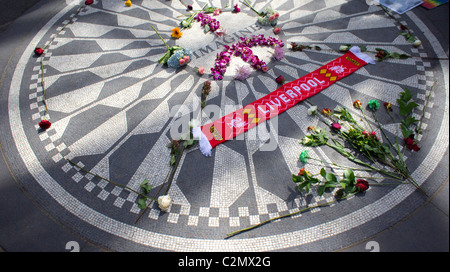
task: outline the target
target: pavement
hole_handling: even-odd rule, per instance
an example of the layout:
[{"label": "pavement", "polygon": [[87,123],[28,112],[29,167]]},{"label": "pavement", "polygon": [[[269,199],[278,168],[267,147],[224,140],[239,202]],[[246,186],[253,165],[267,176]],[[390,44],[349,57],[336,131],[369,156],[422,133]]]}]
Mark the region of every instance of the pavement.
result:
[{"label": "pavement", "polygon": [[[115,193],[114,188],[107,190],[108,186],[98,181],[93,185],[95,178],[82,177],[76,179],[76,169],[57,159],[56,154],[51,152],[62,149],[58,154],[66,155],[81,159],[87,167],[94,167],[99,160],[96,156],[100,154],[113,154],[108,156],[111,170],[110,174],[111,178],[130,180],[135,177],[124,173],[126,169],[134,169],[137,173],[140,168],[133,163],[146,161],[146,155],[157,151],[150,142],[160,141],[169,130],[172,123],[165,123],[161,125],[154,121],[161,117],[157,114],[151,120],[162,128],[156,133],[150,134],[150,140],[140,139],[137,132],[128,138],[121,135],[114,139],[129,139],[121,142],[132,154],[127,157],[113,152],[111,147],[102,150],[94,149],[88,155],[86,149],[79,149],[79,156],[73,155],[76,151],[77,144],[82,143],[74,136],[69,136],[63,143],[60,138],[51,143],[42,139],[47,137],[51,138],[59,134],[48,133],[48,135],[42,134],[40,139],[33,139],[34,121],[27,117],[34,113],[28,104],[19,109],[23,117],[24,136],[20,140],[29,142],[30,147],[40,163],[34,163],[28,153],[21,153],[23,142],[20,142],[11,122],[12,97],[9,93],[17,76],[17,72],[20,67],[25,67],[23,74],[18,75],[23,81],[21,86],[26,88],[36,82],[29,81],[33,74],[32,61],[23,62],[24,52],[37,41],[36,37],[49,40],[53,34],[58,31],[64,20],[68,20],[68,16],[76,11],[76,4],[70,9],[64,10],[76,1],[44,0],[37,1],[17,0],[9,4],[8,9],[0,10],[0,69],[1,73],[0,84],[0,103],[2,131],[0,135],[0,141],[2,156],[0,163],[0,251],[9,252],[64,252],[73,251],[90,252],[135,251],[239,251],[243,249],[253,251],[259,251],[266,247],[271,251],[325,251],[348,252],[367,252],[371,251],[390,252],[449,252],[449,187],[448,183],[449,171],[448,135],[441,135],[447,128],[442,127],[441,121],[448,117],[448,101],[439,100],[437,96],[448,94],[449,19],[449,3],[445,4],[432,10],[428,10],[422,7],[418,7],[407,13],[408,17],[399,17],[410,24],[423,30],[421,23],[431,32],[423,33],[416,34],[427,39],[425,48],[430,57],[437,57],[441,60],[430,60],[431,67],[425,65],[425,71],[429,68],[434,70],[436,80],[447,78],[447,83],[440,81],[436,86],[442,90],[434,95],[434,108],[439,114],[433,113],[437,118],[429,121],[427,130],[436,132],[436,135],[424,137],[422,150],[430,150],[440,154],[436,162],[424,154],[420,156],[418,160],[412,162],[414,169],[421,169],[429,177],[422,182],[430,194],[430,198],[425,198],[416,191],[404,196],[400,194],[395,194],[395,190],[376,193],[377,188],[372,188],[366,193],[367,201],[362,198],[354,199],[351,205],[342,204],[346,212],[363,211],[365,205],[365,201],[377,208],[386,210],[369,222],[362,220],[354,227],[350,227],[344,232],[337,232],[322,239],[313,237],[311,242],[300,243],[294,242],[289,238],[285,245],[277,246],[268,241],[265,245],[264,238],[271,242],[270,237],[288,237],[299,229],[304,230],[313,229],[317,226],[321,226],[329,222],[337,222],[341,218],[347,218],[348,214],[343,211],[333,212],[322,208],[318,211],[304,215],[300,218],[311,220],[303,226],[296,225],[298,221],[281,226],[277,222],[258,232],[248,234],[243,236],[242,241],[251,245],[244,247],[239,239],[229,239],[230,244],[219,240],[217,233],[221,235],[234,227],[244,227],[246,222],[253,222],[258,215],[260,220],[265,219],[264,207],[279,209],[274,213],[283,214],[286,210],[282,210],[283,205],[279,198],[284,192],[265,185],[261,177],[267,174],[264,169],[255,168],[256,162],[263,164],[268,160],[256,152],[247,154],[241,152],[241,143],[236,148],[231,145],[216,150],[217,159],[204,163],[212,167],[222,164],[236,170],[225,175],[223,179],[228,178],[230,188],[234,185],[239,188],[254,188],[255,195],[264,188],[267,197],[273,199],[273,202],[262,202],[256,196],[256,207],[260,214],[252,214],[252,206],[247,201],[251,198],[250,189],[239,191],[242,197],[237,200],[228,195],[226,189],[214,184],[217,180],[217,173],[205,171],[208,180],[212,180],[211,189],[199,189],[194,181],[198,178],[195,173],[189,173],[178,177],[175,196],[184,196],[168,215],[152,209],[147,218],[143,218],[140,224],[135,225],[131,223],[137,214],[134,207],[122,192]],[[131,11],[118,9],[102,17],[95,22],[101,25],[103,20],[116,24],[114,17],[116,15],[120,26],[108,35],[102,28],[87,28],[85,18],[91,18],[92,14],[82,12],[75,23],[80,26],[84,23],[84,28],[71,28],[61,35],[60,44],[66,38],[72,38],[82,32],[82,36],[95,38],[99,35],[113,39],[123,38],[124,33],[117,29],[132,28],[145,31],[140,22],[130,21],[123,23],[121,12],[127,16],[132,15]],[[50,66],[47,70],[50,80],[52,76],[58,77],[57,64],[62,70],[63,61],[57,63],[58,53],[64,56],[80,53],[85,46],[92,50],[99,47],[89,43],[87,37],[70,53],[63,51],[64,45],[59,44],[53,48],[48,60],[45,64]],[[104,109],[88,111],[81,117],[89,119],[89,123],[95,123],[89,128],[78,130],[81,135],[90,135],[89,131],[94,131],[96,126],[102,125],[100,121],[95,124],[96,116],[103,122],[108,118],[104,117],[111,112],[115,116],[118,102],[103,102]],[[83,66],[84,61],[75,69],[68,68],[66,74],[76,70],[83,71],[95,66],[98,61],[107,66],[109,63],[107,58],[98,58]],[[177,97],[166,98],[162,95],[157,102],[150,102],[155,100],[145,100],[140,104],[154,107],[163,102],[171,106],[177,103]],[[377,198],[371,199],[370,192],[381,198],[386,194],[391,193],[394,197],[394,204],[386,208],[377,202]],[[188,153],[193,158],[182,161],[183,167],[195,167],[195,161],[203,158],[194,151]],[[242,170],[237,163],[233,163],[226,160],[221,161],[219,154],[234,154],[230,157],[245,162],[247,166]],[[68,104],[59,111],[51,112],[53,120],[62,120],[71,113],[63,110]],[[129,50],[131,55],[143,49],[141,45],[137,42],[123,47],[122,50]],[[315,31],[321,32],[340,26],[324,23],[315,25]],[[66,80],[55,81],[59,88],[66,86],[70,89],[75,89],[70,85],[76,84]],[[130,85],[122,85],[118,80],[108,86],[117,91]],[[155,81],[145,82],[143,86],[157,86],[163,83],[156,77]],[[341,1],[343,9],[333,9],[332,15],[338,11],[342,14],[346,14],[346,1]],[[144,1],[133,1],[134,5],[144,7],[139,11],[147,11],[152,15],[148,8],[145,8]],[[218,102],[220,98],[226,101],[227,97],[216,94],[208,103]],[[150,63],[142,59],[143,64],[135,63],[137,69],[154,62],[155,58],[150,58]],[[180,81],[172,87],[175,87],[184,79],[184,74],[180,72],[182,80],[175,77],[170,70],[166,75]],[[116,73],[116,79],[133,68],[130,66]],[[134,83],[139,82],[139,76],[133,78],[133,73],[125,77]],[[89,138],[100,146],[103,139],[108,142],[108,138]],[[285,149],[281,148],[275,152],[286,159],[287,155]],[[133,117],[129,115],[127,120],[130,131],[132,130]],[[172,24],[166,15],[157,22]],[[214,190],[219,191],[224,189],[222,198],[213,195]],[[291,134],[286,132],[279,140],[288,141]],[[142,107],[136,106],[137,110],[132,112],[139,116],[140,112],[145,112]],[[200,192],[212,191],[210,198],[205,198]],[[164,228],[154,224],[157,219],[163,221]],[[397,70],[398,76],[404,78],[406,71]],[[147,233],[153,233],[156,238],[148,241]],[[155,165],[161,164],[157,159],[146,162]],[[88,76],[87,81],[97,84],[93,76]],[[29,99],[22,94],[19,98],[20,103]],[[132,148],[131,143],[139,142],[140,148]],[[433,162],[428,173],[424,164]],[[66,130],[70,131],[77,135],[73,127],[67,126]],[[284,167],[277,158],[272,163]],[[51,183],[49,178],[46,182],[48,176],[57,181],[56,185]],[[121,211],[130,210],[129,214],[118,213],[115,209]],[[99,1],[95,1],[94,8],[101,8]],[[397,83],[392,75],[386,75],[392,82]],[[360,33],[361,29],[349,31],[356,35]],[[152,74],[162,73],[157,66]],[[120,133],[116,130],[107,132],[114,137],[114,133]],[[186,211],[184,203],[189,203],[190,210]],[[89,198],[87,191],[98,196]],[[280,5],[280,9],[289,9],[287,5]],[[386,46],[390,46],[379,37],[379,41]],[[383,81],[377,73],[375,77],[378,81]],[[234,207],[240,213],[233,216]],[[234,101],[243,102],[239,95]],[[200,206],[198,213],[194,214],[196,206]],[[196,244],[204,239],[204,244],[200,246]],[[223,210],[231,215],[220,215]],[[205,201],[210,203],[210,207],[205,207]],[[102,50],[114,50],[105,46]],[[72,179],[63,176],[70,173]],[[346,82],[347,86],[358,83]],[[156,156],[164,157],[160,151]],[[166,175],[161,172],[153,176]],[[146,16],[137,15],[140,20]],[[73,78],[78,79],[79,74],[75,74]],[[284,169],[291,169],[289,163]],[[256,172],[257,178],[250,178]],[[158,5],[157,11],[164,10]],[[313,8],[324,8],[315,2],[318,6]],[[329,39],[329,44],[333,44],[333,40]],[[434,52],[429,48],[438,48]],[[230,225],[223,219],[229,219]],[[376,73],[368,68],[369,73]],[[179,6],[168,10],[176,10]],[[160,169],[168,169],[165,165]],[[106,96],[103,92],[99,97]],[[69,59],[63,59],[69,64]],[[182,95],[184,90],[178,90]],[[207,215],[202,214],[207,209]],[[354,0],[349,2],[363,2]],[[56,147],[49,147],[53,143]],[[146,119],[141,116],[139,120]],[[180,225],[179,229],[173,227]],[[176,237],[173,242],[171,237]],[[298,20],[302,24],[303,19]],[[105,196],[102,200],[102,192]],[[344,227],[348,223],[342,223]],[[192,243],[192,247],[186,244]],[[214,215],[216,211],[219,215]],[[429,87],[428,83],[424,84]]]}]

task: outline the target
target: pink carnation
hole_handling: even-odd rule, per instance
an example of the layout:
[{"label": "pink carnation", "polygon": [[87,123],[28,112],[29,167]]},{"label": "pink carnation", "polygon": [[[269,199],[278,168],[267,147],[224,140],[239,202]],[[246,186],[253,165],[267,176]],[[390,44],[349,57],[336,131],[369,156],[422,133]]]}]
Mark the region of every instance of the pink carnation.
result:
[{"label": "pink carnation", "polygon": [[273,57],[277,60],[281,60],[284,56],[284,51],[282,47],[276,46],[274,52]]},{"label": "pink carnation", "polygon": [[335,130],[340,130],[341,129],[341,125],[338,123],[332,123],[331,127]]}]

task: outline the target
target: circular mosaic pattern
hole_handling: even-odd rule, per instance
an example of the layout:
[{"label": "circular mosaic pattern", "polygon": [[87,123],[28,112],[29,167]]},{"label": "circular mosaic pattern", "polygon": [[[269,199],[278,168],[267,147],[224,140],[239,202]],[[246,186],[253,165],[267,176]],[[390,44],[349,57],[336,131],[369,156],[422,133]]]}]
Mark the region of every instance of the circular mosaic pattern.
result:
[{"label": "circular mosaic pattern", "polygon": [[[434,171],[447,148],[448,122],[448,99],[432,100],[424,107],[435,80],[445,81],[443,75],[434,73],[429,58],[441,53],[424,51],[435,39],[431,34],[423,35],[424,25],[412,12],[399,18],[423,41],[424,45],[416,49],[400,34],[400,26],[376,6],[368,6],[362,1],[251,1],[258,11],[270,6],[280,13],[279,24],[283,31],[275,36],[272,27],[256,25],[256,14],[242,6],[240,13],[225,12],[215,17],[227,31],[225,36],[205,33],[199,23],[184,31],[181,39],[171,39],[170,32],[187,12],[181,1],[134,1],[130,8],[121,0],[96,1],[90,6],[69,5],[54,17],[34,38],[35,44],[48,44],[41,69],[41,58],[32,58],[32,49],[25,51],[14,75],[8,102],[12,135],[20,155],[36,184],[24,184],[32,192],[37,184],[47,192],[38,198],[43,204],[53,200],[67,212],[55,216],[88,239],[116,250],[253,251],[295,248],[311,249],[318,242],[318,250],[335,250],[342,246],[336,238],[351,234],[350,243],[362,240],[388,226],[386,215],[402,206],[406,199],[413,204],[390,218],[395,222],[423,200],[423,196],[414,194],[414,186],[373,186],[363,195],[270,224],[228,240],[223,239],[227,233],[259,223],[274,217],[333,200],[333,191],[318,197],[314,190],[309,194],[299,193],[291,178],[304,164],[298,161],[300,151],[307,149],[310,156],[327,162],[346,161],[327,148],[302,148],[298,141],[307,133],[307,127],[319,125],[317,119],[307,114],[309,103],[301,103],[277,117],[214,149],[211,158],[204,157],[197,148],[189,149],[182,157],[169,192],[173,202],[169,211],[163,213],[154,202],[136,224],[140,211],[137,204],[138,194],[111,183],[104,179],[139,190],[141,182],[146,179],[153,185],[150,197],[160,189],[169,169],[170,153],[167,144],[181,135],[189,121],[199,113],[201,89],[208,76],[199,76],[195,70],[202,65],[209,71],[218,53],[241,38],[261,34],[281,39],[286,43],[284,59],[277,61],[272,58],[273,48],[255,48],[253,52],[269,64],[268,72],[255,71],[244,81],[234,80],[235,68],[241,60],[233,59],[223,80],[212,82],[212,90],[207,99],[207,106],[201,113],[202,124],[208,123],[264,96],[279,87],[274,78],[282,74],[288,82],[309,73],[341,55],[337,50],[341,44],[366,45],[370,51],[377,47],[414,56],[405,60],[389,60],[366,66],[311,98],[309,102],[321,108],[333,108],[338,105],[348,108],[355,116],[359,116],[351,104],[357,99],[366,103],[372,99],[391,102],[396,110],[399,93],[408,87],[419,106],[413,115],[418,119],[424,116],[422,127],[428,130],[420,153],[406,152],[406,162],[419,184],[424,184]],[[172,69],[157,62],[167,49],[151,26],[155,27],[168,44],[191,48],[194,56],[185,68]],[[44,117],[43,79],[51,129],[40,131],[37,123]],[[291,42],[320,46],[321,50],[290,51],[287,45]],[[237,1],[210,1],[209,5],[218,7],[233,6]],[[395,135],[398,124],[385,121],[390,136]],[[321,165],[307,164],[308,172],[320,172]],[[105,239],[111,236],[121,240],[120,246]],[[206,2],[193,1],[194,10],[201,8]],[[358,231],[358,227],[372,225],[366,232]],[[71,164],[68,159],[72,161],[95,176]],[[439,120],[430,121],[432,116],[439,116]]]}]

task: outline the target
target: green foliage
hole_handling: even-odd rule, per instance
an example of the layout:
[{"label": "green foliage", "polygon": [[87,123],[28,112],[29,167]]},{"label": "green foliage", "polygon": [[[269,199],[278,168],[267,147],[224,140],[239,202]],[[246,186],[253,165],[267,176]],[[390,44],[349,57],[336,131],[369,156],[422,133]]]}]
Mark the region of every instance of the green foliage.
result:
[{"label": "green foliage", "polygon": [[400,115],[404,117],[402,121],[401,122],[401,128],[402,134],[404,138],[408,138],[410,135],[414,133],[410,128],[411,125],[418,121],[420,121],[411,116],[413,110],[419,105],[413,101],[412,100],[412,95],[409,90],[410,89],[405,88],[404,92],[400,93],[400,98],[396,100],[399,106],[399,111]]},{"label": "green foliage", "polygon": [[183,49],[182,47],[178,46],[171,46],[167,51],[158,61],[158,62],[162,64],[166,64],[170,58],[174,53],[174,52],[178,50]]},{"label": "green foliage", "polygon": [[[154,185],[149,184],[149,182],[146,178],[140,185],[140,187],[145,195],[146,194],[147,194],[152,190],[153,186]],[[146,202],[149,198],[144,195],[141,195],[138,200],[138,207],[142,210],[146,209],[147,205]]]},{"label": "green foliage", "polygon": [[151,190],[153,186],[154,185],[149,184],[149,182],[146,178],[140,185],[141,189],[143,190],[144,194],[148,194]]},{"label": "green foliage", "polygon": [[326,145],[329,138],[326,132],[320,129],[316,129],[314,134],[307,135],[302,139],[301,144],[312,147],[324,145]]},{"label": "green foliage", "polygon": [[355,176],[352,170],[348,169],[344,171],[343,177],[339,182],[337,177],[335,174],[328,172],[322,167],[320,174],[323,178],[323,182],[319,179],[312,176],[305,171],[303,175],[292,175],[293,182],[298,184],[297,188],[300,193],[304,188],[307,194],[308,193],[312,184],[318,184],[322,183],[317,189],[318,195],[322,196],[327,188],[334,188],[340,186],[347,195],[356,191],[356,183]]}]

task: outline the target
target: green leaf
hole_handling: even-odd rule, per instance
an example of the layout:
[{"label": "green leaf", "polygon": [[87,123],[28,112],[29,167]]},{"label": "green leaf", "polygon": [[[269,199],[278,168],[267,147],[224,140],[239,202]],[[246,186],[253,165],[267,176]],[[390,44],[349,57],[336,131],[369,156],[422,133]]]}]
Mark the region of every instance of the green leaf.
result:
[{"label": "green leaf", "polygon": [[325,191],[326,187],[325,185],[321,185],[323,186],[319,186],[317,190],[318,195],[321,196],[322,196]]},{"label": "green leaf", "polygon": [[300,183],[297,188],[300,193],[301,193],[302,189],[305,188],[306,192],[309,193],[309,189],[310,183],[306,182],[302,182],[304,183]]},{"label": "green leaf", "polygon": [[353,171],[349,169],[346,169],[344,172],[344,178],[349,180],[350,182],[354,182],[355,178]]},{"label": "green leaf", "polygon": [[142,197],[141,196],[138,200],[138,207],[142,210],[146,209],[146,199]]},{"label": "green leaf", "polygon": [[331,182],[327,182],[323,185],[319,186],[318,190],[317,191],[319,196],[322,196],[326,189],[329,188],[333,188],[337,186],[337,183]]},{"label": "green leaf", "polygon": [[140,185],[140,186],[145,194],[149,193],[151,190],[153,186],[154,185],[149,184],[149,182],[146,178]]},{"label": "green leaf", "polygon": [[420,121],[418,120],[414,117],[410,116],[400,122],[403,124],[407,127],[408,127],[414,123]]},{"label": "green leaf", "polygon": [[293,182],[296,183],[303,182],[303,177],[299,175],[298,176],[293,174],[292,177]]},{"label": "green leaf", "polygon": [[403,102],[399,103],[399,111],[400,115],[404,116],[405,117],[412,113],[413,109],[419,105],[413,101],[407,104],[402,101]]},{"label": "green leaf", "polygon": [[329,184],[336,184],[337,182],[337,178],[334,174],[330,173],[327,173],[323,167],[320,172],[321,176],[325,178],[326,182]]},{"label": "green leaf", "polygon": [[404,138],[408,138],[410,135],[414,133],[412,130],[405,126],[406,125],[401,124],[401,128],[402,134]]},{"label": "green leaf", "polygon": [[407,102],[412,99],[412,95],[408,88],[406,88],[405,87],[404,92],[400,93],[400,99],[404,101],[405,102]]},{"label": "green leaf", "polygon": [[325,169],[323,168],[321,168],[320,172],[321,176],[325,178],[327,173]]},{"label": "green leaf", "polygon": [[159,63],[166,64],[170,58],[172,54],[171,53],[169,49],[158,61]]},{"label": "green leaf", "polygon": [[170,164],[171,166],[175,164],[176,160],[176,157],[173,153],[171,156]]}]

